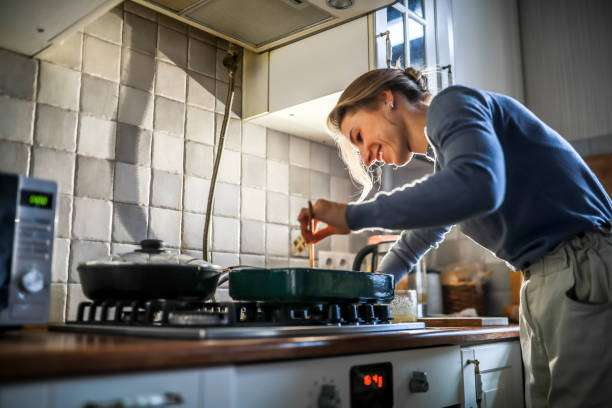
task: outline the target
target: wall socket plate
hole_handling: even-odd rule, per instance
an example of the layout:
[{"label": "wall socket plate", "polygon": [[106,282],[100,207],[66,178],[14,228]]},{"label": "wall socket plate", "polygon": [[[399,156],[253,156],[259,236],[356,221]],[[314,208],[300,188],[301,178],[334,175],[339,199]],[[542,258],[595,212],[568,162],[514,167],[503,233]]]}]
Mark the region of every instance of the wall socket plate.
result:
[{"label": "wall socket plate", "polygon": [[353,261],[356,255],[352,253],[343,252],[329,251],[318,251],[318,267],[322,269],[350,270],[352,270]]}]

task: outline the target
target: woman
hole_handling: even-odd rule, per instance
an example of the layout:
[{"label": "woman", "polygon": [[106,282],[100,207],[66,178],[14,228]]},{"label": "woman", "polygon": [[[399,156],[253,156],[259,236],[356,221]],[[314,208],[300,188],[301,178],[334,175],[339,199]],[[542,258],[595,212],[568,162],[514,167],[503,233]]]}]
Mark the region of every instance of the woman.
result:
[{"label": "woman", "polygon": [[[524,273],[525,282],[521,290],[520,333],[523,358],[526,369],[526,397],[528,405],[569,407],[608,406],[612,400],[612,313],[612,202],[596,178],[580,157],[565,140],[518,102],[506,96],[461,86],[449,87],[432,98],[419,72],[409,67],[406,71],[391,69],[373,70],[359,77],[344,91],[328,118],[328,127],[335,133],[344,160],[353,178],[364,187],[360,202],[349,204],[317,200],[313,208],[314,217],[329,226],[314,233],[310,231],[308,209],[303,209],[299,216],[303,236],[310,244],[331,235],[369,228],[404,229],[403,233],[383,260],[381,270],[400,278],[432,247],[438,244],[452,225],[458,224],[462,232]],[[435,173],[423,180],[363,201],[371,186],[366,169],[376,161],[400,166],[408,163],[414,154],[428,155],[435,163]]]}]

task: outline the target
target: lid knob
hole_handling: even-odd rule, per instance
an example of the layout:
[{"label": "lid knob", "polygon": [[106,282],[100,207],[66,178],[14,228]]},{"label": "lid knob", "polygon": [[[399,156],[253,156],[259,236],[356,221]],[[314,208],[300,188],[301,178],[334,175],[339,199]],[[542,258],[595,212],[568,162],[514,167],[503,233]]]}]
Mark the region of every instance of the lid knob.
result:
[{"label": "lid knob", "polygon": [[163,246],[163,242],[162,240],[152,239],[145,239],[147,240],[142,240],[140,243],[141,249],[136,250],[136,252],[153,253],[160,253],[164,252]]}]

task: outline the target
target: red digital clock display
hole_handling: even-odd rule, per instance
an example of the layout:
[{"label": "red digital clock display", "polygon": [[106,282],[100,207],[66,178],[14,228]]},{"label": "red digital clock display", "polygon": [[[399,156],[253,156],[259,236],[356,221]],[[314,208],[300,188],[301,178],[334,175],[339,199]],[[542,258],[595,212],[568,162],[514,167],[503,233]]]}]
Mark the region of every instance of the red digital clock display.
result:
[{"label": "red digital clock display", "polygon": [[351,399],[351,408],[391,408],[393,404],[392,365],[389,361],[384,363],[356,366],[352,367],[350,371]]}]

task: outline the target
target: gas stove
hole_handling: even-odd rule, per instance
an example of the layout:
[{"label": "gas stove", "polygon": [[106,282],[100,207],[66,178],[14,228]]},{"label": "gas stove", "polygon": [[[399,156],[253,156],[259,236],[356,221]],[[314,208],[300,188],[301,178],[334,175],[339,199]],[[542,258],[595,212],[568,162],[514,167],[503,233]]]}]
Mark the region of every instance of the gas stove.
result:
[{"label": "gas stove", "polygon": [[425,327],[423,322],[400,323],[392,323],[388,304],[356,303],[292,303],[258,302],[214,302],[170,300],[128,301],[105,300],[92,302],[87,301],[79,304],[76,320],[61,324],[50,326],[50,330],[61,331],[117,334],[164,338],[197,339],[228,339],[334,335],[421,329]]}]

